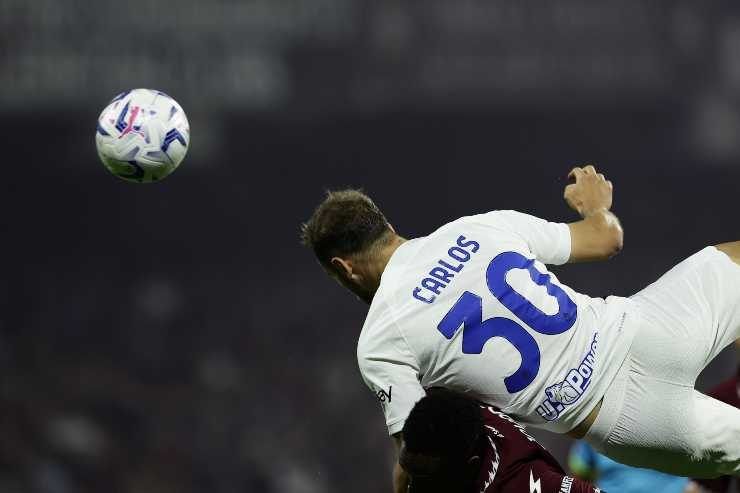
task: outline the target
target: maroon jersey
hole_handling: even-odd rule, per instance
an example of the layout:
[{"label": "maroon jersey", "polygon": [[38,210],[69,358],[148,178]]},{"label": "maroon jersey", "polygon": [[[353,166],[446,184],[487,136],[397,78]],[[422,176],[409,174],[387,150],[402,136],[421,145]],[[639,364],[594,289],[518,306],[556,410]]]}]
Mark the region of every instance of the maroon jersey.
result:
[{"label": "maroon jersey", "polygon": [[523,427],[506,415],[488,406],[481,406],[487,433],[488,444],[484,453],[480,476],[472,493],[599,493],[601,490],[582,480],[568,476],[558,463],[534,438],[527,434]]}]

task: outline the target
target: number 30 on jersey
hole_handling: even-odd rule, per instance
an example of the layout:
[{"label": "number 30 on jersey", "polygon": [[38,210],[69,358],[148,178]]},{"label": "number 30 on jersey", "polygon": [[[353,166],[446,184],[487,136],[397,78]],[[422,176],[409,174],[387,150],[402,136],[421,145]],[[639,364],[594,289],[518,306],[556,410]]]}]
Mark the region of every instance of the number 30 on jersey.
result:
[{"label": "number 30 on jersey", "polygon": [[[486,280],[489,291],[504,306],[532,329],[540,334],[555,335],[568,331],[575,323],[577,316],[577,307],[564,290],[551,282],[550,275],[541,273],[533,267],[535,261],[515,252],[504,252],[495,257],[488,266],[486,273]],[[522,325],[508,318],[498,317],[482,320],[482,298],[471,292],[465,291],[438,325],[438,329],[447,339],[451,339],[461,326],[463,327],[462,348],[464,354],[480,354],[487,341],[494,337],[504,338],[517,349],[521,356],[521,365],[515,372],[503,380],[509,393],[516,393],[524,389],[534,381],[540,369],[540,350],[535,339]],[[545,287],[548,294],[556,298],[559,308],[557,314],[549,315],[543,312],[511,287],[506,280],[507,273],[514,269],[523,269],[528,271],[531,279],[535,284]]]}]

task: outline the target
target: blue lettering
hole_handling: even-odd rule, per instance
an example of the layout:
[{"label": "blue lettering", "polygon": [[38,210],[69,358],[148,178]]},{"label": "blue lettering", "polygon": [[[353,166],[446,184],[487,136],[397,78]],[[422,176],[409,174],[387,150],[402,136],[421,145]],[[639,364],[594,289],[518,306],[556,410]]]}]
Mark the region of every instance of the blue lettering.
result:
[{"label": "blue lettering", "polygon": [[439,263],[442,266],[456,273],[458,273],[463,269],[464,265],[464,264],[461,263],[456,266],[453,266],[443,260],[440,260]]},{"label": "blue lettering", "polygon": [[482,298],[472,293],[465,291],[455,304],[440,322],[437,328],[447,339],[451,339],[458,330],[463,326],[462,349],[463,354],[481,354],[485,345],[491,338],[500,337],[509,342],[519,353],[521,357],[521,365],[515,372],[503,379],[507,389],[511,394],[516,393],[526,388],[535,378],[540,368],[540,352],[535,339],[525,329],[515,322],[506,318],[499,317],[482,320]]},{"label": "blue lettering", "polygon": [[584,379],[577,370],[571,370],[566,377],[566,381],[571,384],[572,387],[576,389],[580,395],[582,394],[584,389]]},{"label": "blue lettering", "polygon": [[[515,252],[507,252],[497,255],[489,265],[487,272],[487,284],[492,294],[507,308],[537,332],[547,335],[557,335],[570,329],[575,323],[577,316],[577,306],[562,288],[552,283],[550,275],[539,272],[534,266],[534,260]],[[558,303],[559,310],[555,315],[549,315],[543,312],[511,287],[506,280],[506,274],[513,269],[520,269],[527,270],[532,281],[536,284],[545,287],[549,295],[555,297]]]},{"label": "blue lettering", "polygon": [[432,296],[431,298],[426,298],[421,295],[421,288],[417,287],[413,289],[413,297],[425,303],[429,304],[433,303],[436,298],[436,296]]},{"label": "blue lettering", "polygon": [[454,259],[464,263],[470,260],[471,255],[468,251],[456,246],[448,249],[448,255]]},{"label": "blue lettering", "polygon": [[[436,265],[427,273],[428,277],[423,278],[420,283],[420,287],[413,288],[413,297],[422,302],[429,304],[433,303],[436,299],[436,295],[440,295],[442,289],[446,288],[453,280],[456,274],[461,272],[466,264],[472,257],[471,252],[475,253],[479,251],[481,245],[476,241],[468,239],[462,235],[457,238],[455,245],[448,249],[447,253],[450,258],[459,262],[455,265],[450,263],[445,259],[438,260]],[[428,297],[422,295],[422,288],[429,291],[435,295]]]},{"label": "blue lettering", "polygon": [[439,280],[431,278],[424,278],[421,282],[421,286],[426,289],[438,295],[440,294],[440,289],[446,287],[446,284],[439,281]]},{"label": "blue lettering", "polygon": [[565,406],[569,406],[576,402],[584,393],[588,388],[592,380],[594,361],[596,354],[598,339],[598,333],[595,333],[590,346],[589,351],[581,362],[578,368],[572,369],[566,375],[564,381],[557,383],[547,388],[545,392],[547,397],[537,409],[538,413],[546,420],[551,421],[558,418],[565,408]]},{"label": "blue lettering", "polygon": [[550,401],[546,399],[537,409],[538,413],[544,418],[549,421],[551,421],[557,418],[560,411],[555,409]]},{"label": "blue lettering", "polygon": [[451,280],[454,276],[454,274],[448,272],[444,269],[440,267],[434,267],[429,273],[429,275],[440,280],[442,282],[449,284]]},{"label": "blue lettering", "polygon": [[466,241],[466,237],[461,235],[457,240],[457,245],[460,247],[465,248],[472,245],[471,252],[475,253],[479,250],[480,246],[478,242],[471,240]]}]

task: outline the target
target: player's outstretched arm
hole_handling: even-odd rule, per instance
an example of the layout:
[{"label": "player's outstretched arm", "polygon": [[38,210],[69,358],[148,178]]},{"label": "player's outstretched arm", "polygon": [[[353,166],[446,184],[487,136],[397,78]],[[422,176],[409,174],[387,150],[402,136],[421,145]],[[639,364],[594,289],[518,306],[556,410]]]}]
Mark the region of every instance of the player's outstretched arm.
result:
[{"label": "player's outstretched arm", "polygon": [[619,253],[623,245],[623,230],[618,219],[610,210],[612,206],[613,186],[611,182],[606,179],[604,175],[597,172],[595,166],[589,165],[582,168],[576,167],[569,173],[569,178],[574,179],[575,183],[570,184],[565,188],[564,197],[569,206],[579,213],[583,219],[577,222],[569,224],[571,235],[571,254],[569,262],[577,262],[605,260]]}]

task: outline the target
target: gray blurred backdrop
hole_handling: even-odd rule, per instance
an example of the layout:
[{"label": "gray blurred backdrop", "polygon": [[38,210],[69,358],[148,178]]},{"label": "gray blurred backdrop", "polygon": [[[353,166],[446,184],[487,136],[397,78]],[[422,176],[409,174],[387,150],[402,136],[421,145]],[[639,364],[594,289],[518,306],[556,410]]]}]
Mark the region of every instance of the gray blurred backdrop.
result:
[{"label": "gray blurred backdrop", "polygon": [[[423,235],[457,216],[499,208],[514,208],[554,220],[574,220],[560,197],[571,165],[594,161],[615,183],[615,208],[626,228],[626,250],[610,263],[558,268],[561,280],[590,295],[633,294],[684,257],[706,245],[740,238],[740,3],[736,1],[434,0],[268,0],[156,1],[0,0],[0,211],[0,489],[3,493],[390,492],[391,447],[377,402],[360,380],[354,349],[366,308],[328,279],[298,242],[298,230],[328,187],[361,186],[373,196],[403,235]],[[97,114],[114,94],[135,87],[155,87],[175,97],[187,111],[192,129],[191,151],[181,168],[161,184],[133,185],[110,176],[96,159],[94,135]],[[737,360],[728,351],[699,380],[702,389],[730,375]],[[562,461],[568,441],[536,432]]]}]

